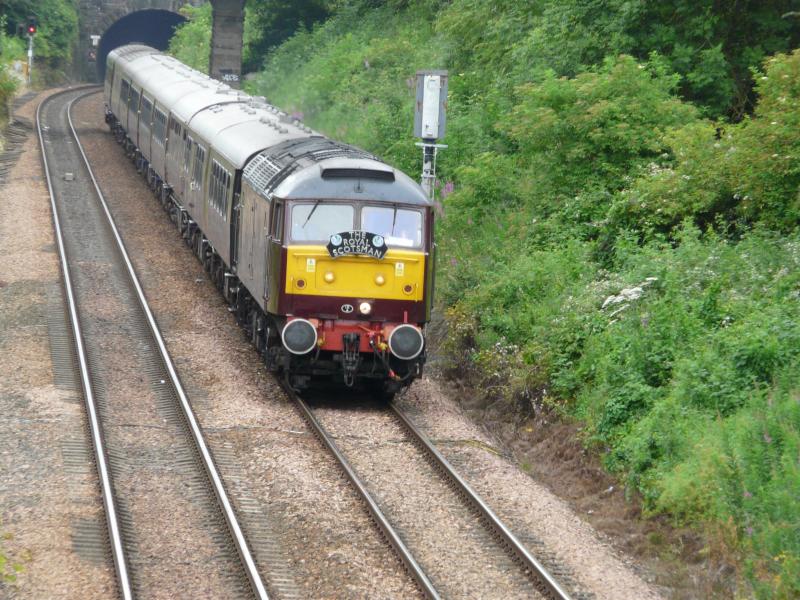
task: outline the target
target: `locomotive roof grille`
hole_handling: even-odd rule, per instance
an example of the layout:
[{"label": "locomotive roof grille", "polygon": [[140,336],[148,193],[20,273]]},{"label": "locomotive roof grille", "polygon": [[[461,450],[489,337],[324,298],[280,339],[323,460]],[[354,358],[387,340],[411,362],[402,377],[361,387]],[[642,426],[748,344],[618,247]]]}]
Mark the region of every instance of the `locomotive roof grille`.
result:
[{"label": "locomotive roof grille", "polygon": [[[315,136],[311,138],[295,139],[279,144],[263,151],[248,162],[243,171],[244,178],[255,189],[267,194],[277,187],[283,180],[298,169],[329,159],[344,157],[349,158],[379,160],[374,155],[349,145]],[[393,170],[382,171],[377,169],[351,169],[338,167],[334,168],[322,169],[322,178],[364,178],[388,181],[395,181]]]},{"label": "locomotive roof grille", "polygon": [[326,168],[322,169],[322,179],[336,178],[372,179],[391,182],[395,181],[395,175],[393,171],[378,170],[372,169],[350,168]]},{"label": "locomotive roof grille", "polygon": [[263,154],[259,154],[247,164],[243,172],[244,176],[256,190],[266,190],[273,178],[280,173],[282,166],[276,163]]}]

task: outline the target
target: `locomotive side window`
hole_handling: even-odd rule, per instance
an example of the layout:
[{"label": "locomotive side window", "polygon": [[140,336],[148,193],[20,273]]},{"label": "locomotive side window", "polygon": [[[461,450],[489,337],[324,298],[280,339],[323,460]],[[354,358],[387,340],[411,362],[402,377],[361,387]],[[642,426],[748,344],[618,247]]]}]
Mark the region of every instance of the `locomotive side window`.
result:
[{"label": "locomotive side window", "polygon": [[273,211],[273,215],[271,224],[272,236],[274,242],[281,242],[283,235],[284,219],[283,204],[280,202],[275,202]]},{"label": "locomotive side window", "polygon": [[120,97],[119,95],[120,100],[123,104],[127,103],[129,91],[130,86],[128,81],[123,79],[120,88]]},{"label": "locomotive side window", "polygon": [[202,183],[206,150],[198,144],[195,147],[195,156],[191,181],[195,184],[197,190],[202,190]]},{"label": "locomotive side window", "polygon": [[417,247],[422,245],[422,213],[415,210],[401,209],[397,207],[386,207],[364,206],[361,211],[361,229],[373,233],[383,235],[388,246]]},{"label": "locomotive side window", "polygon": [[341,204],[323,204],[318,201],[312,204],[297,204],[292,207],[291,214],[291,236],[294,241],[326,241],[332,234],[353,229],[355,208],[351,205]]},{"label": "locomotive side window", "polygon": [[155,110],[155,116],[153,128],[153,134],[156,142],[163,147],[165,143],[166,126],[167,118],[165,113],[164,113],[157,108]]}]

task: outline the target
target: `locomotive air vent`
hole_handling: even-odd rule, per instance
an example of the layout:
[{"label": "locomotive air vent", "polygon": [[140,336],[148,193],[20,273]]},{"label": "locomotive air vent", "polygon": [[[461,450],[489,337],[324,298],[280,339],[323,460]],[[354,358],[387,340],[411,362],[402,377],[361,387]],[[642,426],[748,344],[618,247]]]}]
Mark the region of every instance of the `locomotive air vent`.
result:
[{"label": "locomotive air vent", "polygon": [[329,179],[345,178],[350,179],[368,179],[395,182],[395,175],[393,170],[368,169],[340,167],[322,168],[322,179]]}]

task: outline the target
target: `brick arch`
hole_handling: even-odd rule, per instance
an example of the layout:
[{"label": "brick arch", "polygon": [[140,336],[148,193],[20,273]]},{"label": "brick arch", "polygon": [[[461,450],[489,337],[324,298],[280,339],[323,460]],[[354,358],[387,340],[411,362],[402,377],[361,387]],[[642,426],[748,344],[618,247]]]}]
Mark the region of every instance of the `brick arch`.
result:
[{"label": "brick arch", "polygon": [[105,29],[96,52],[96,65],[98,81],[102,81],[105,75],[106,59],[108,53],[119,46],[131,43],[142,43],[165,51],[176,26],[185,21],[184,17],[174,12],[161,9],[143,9],[128,13],[115,21]]},{"label": "brick arch", "polygon": [[[105,55],[100,59],[98,48],[92,48],[91,35],[103,36],[117,23],[129,16],[141,11],[153,10],[164,11],[175,18],[179,17],[179,8],[188,2],[184,0],[78,0],[79,20],[79,36],[78,51],[75,56],[75,71],[77,75],[86,80],[94,80],[99,72],[104,69]],[[201,4],[203,0],[188,0],[189,4],[196,5]]]},{"label": "brick arch", "polygon": [[94,21],[97,28],[101,34],[105,32],[118,21],[133,13],[145,10],[161,10],[178,14],[180,8],[185,2],[170,0],[129,0],[125,2],[104,2],[103,7]]}]

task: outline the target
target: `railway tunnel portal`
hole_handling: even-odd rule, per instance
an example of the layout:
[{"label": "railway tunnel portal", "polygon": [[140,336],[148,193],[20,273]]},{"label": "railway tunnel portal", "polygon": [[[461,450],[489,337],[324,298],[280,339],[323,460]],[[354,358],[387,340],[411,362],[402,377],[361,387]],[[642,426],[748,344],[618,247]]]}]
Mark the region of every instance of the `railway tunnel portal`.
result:
[{"label": "railway tunnel portal", "polygon": [[[107,55],[116,47],[133,42],[143,43],[162,50],[166,49],[176,27],[186,20],[178,11],[183,4],[201,5],[203,0],[107,0],[79,0],[79,46],[76,55],[75,73],[83,80],[98,82],[103,80]],[[241,71],[241,59],[244,0],[211,0],[213,19],[210,63],[212,76],[223,79],[234,87],[238,87]]]}]

